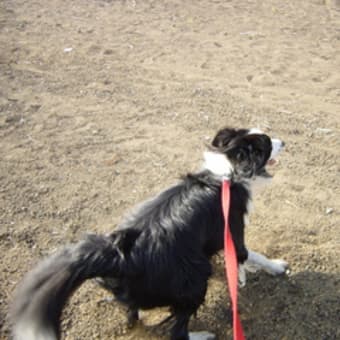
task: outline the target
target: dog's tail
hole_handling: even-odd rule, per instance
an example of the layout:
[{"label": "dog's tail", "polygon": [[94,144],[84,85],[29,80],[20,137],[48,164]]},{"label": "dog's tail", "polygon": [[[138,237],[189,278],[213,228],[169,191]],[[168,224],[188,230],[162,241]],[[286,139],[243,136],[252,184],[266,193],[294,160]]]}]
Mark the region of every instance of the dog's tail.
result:
[{"label": "dog's tail", "polygon": [[[13,336],[15,340],[55,340],[60,338],[60,318],[64,305],[70,296],[85,280],[97,277],[119,276],[124,268],[124,256],[126,244],[126,238],[123,231],[106,236],[89,235],[83,241],[66,247],[44,260],[25,277],[17,292],[10,315],[10,320],[12,324]],[[132,242],[130,237],[127,243]]]}]

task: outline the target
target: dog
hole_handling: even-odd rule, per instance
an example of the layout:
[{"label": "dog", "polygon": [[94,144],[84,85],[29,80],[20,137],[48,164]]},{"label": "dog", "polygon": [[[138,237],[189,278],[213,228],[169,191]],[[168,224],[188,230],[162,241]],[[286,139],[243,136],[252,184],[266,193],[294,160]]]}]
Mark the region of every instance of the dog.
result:
[{"label": "dog", "polygon": [[170,333],[171,340],[189,340],[211,338],[213,333],[188,332],[188,322],[204,301],[209,278],[212,274],[211,257],[224,248],[224,221],[221,203],[221,181],[225,178],[231,182],[229,223],[237,254],[240,286],[246,282],[245,271],[263,269],[273,275],[285,273],[288,265],[284,260],[271,260],[264,256],[246,248],[244,235],[247,218],[254,193],[265,184],[270,182],[271,177],[266,170],[266,166],[274,163],[276,155],[283,149],[284,143],[280,140],[271,138],[259,130],[224,128],[217,132],[208,150],[204,154],[204,163],[199,171],[187,174],[175,185],[136,207],[110,235],[89,235],[78,243],[69,245],[44,260],[26,276],[17,291],[11,311],[12,333],[15,340],[54,340],[60,338],[60,319],[63,308],[70,295],[86,280],[95,278],[103,287],[112,292],[116,300],[126,306],[128,323],[132,324],[138,320],[138,310],[167,306],[170,310],[172,323]]}]

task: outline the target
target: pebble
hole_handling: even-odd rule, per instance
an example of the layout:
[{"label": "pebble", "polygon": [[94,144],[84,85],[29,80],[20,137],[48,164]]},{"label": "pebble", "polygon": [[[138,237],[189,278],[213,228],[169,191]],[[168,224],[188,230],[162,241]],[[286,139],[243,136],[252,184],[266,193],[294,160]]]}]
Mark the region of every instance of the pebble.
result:
[{"label": "pebble", "polygon": [[317,133],[330,134],[332,131],[332,129],[324,128],[317,128],[316,131]]},{"label": "pebble", "polygon": [[334,210],[335,209],[329,207],[325,209],[327,210],[325,211],[327,215],[332,214]]}]

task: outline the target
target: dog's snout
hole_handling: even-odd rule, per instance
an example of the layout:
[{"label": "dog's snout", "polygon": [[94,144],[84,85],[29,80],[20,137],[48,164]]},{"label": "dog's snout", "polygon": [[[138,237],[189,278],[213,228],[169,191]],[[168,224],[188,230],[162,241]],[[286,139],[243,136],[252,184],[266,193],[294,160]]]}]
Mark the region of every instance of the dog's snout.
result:
[{"label": "dog's snout", "polygon": [[285,144],[285,142],[284,142],[279,139],[274,138],[270,141],[272,141],[272,150],[270,158],[275,158],[280,151],[284,148]]},{"label": "dog's snout", "polygon": [[285,142],[279,139],[274,138],[273,140],[272,138],[272,144],[273,148],[276,148],[281,149],[286,146]]}]

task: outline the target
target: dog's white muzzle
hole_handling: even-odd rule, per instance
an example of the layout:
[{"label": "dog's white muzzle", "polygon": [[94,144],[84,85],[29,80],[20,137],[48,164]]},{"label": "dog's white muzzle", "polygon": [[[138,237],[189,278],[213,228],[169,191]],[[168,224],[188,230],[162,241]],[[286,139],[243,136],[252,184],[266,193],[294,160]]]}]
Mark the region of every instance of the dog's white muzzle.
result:
[{"label": "dog's white muzzle", "polygon": [[274,160],[275,161],[276,156],[280,153],[283,148],[284,148],[285,144],[283,141],[273,138],[275,139],[271,139],[272,145],[272,151],[270,157],[270,161]]}]

